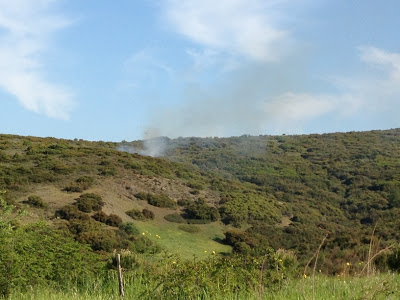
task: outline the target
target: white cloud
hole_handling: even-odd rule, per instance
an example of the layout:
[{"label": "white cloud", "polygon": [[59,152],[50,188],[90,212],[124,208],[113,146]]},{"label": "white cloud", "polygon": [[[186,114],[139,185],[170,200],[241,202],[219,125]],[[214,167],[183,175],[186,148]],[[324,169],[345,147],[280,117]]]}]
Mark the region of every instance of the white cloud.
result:
[{"label": "white cloud", "polygon": [[364,74],[350,78],[335,78],[333,83],[340,89],[336,94],[328,94],[298,93],[288,92],[274,98],[264,106],[265,112],[268,117],[268,123],[277,128],[287,130],[294,127],[300,127],[318,118],[324,117],[324,123],[336,126],[342,121],[353,121],[362,128],[378,128],[385,124],[390,127],[395,127],[400,125],[397,113],[400,108],[400,53],[392,53],[373,47],[360,47],[360,60],[369,67],[364,70]]},{"label": "white cloud", "polygon": [[266,113],[272,117],[277,117],[277,119],[285,119],[285,122],[289,121],[302,121],[317,117],[331,112],[337,108],[337,101],[332,97],[324,95],[300,94],[289,92],[279,96],[272,101],[266,104],[265,109]]},{"label": "white cloud", "polygon": [[400,80],[400,53],[390,53],[378,48],[372,47],[360,47],[360,56],[361,60],[369,64],[376,65],[387,68],[391,72],[389,72],[391,79],[396,80]]},{"label": "white cloud", "polygon": [[258,61],[274,61],[278,59],[282,53],[282,49],[281,44],[286,42],[289,36],[288,32],[282,29],[278,29],[277,24],[279,17],[279,13],[281,6],[287,2],[283,0],[222,0],[218,1],[208,0],[188,0],[184,1],[178,0],[167,0],[166,13],[167,18],[177,32],[185,36],[191,40],[205,47],[224,52],[231,55],[238,55]]},{"label": "white cloud", "polygon": [[338,119],[349,118],[358,112],[361,107],[362,103],[360,99],[349,94],[336,95],[304,93],[298,93],[288,92],[274,98],[269,102],[264,105],[265,116],[265,123],[268,127],[270,131],[280,133],[284,132],[291,133],[302,133],[307,124],[318,118],[325,118],[325,122],[331,122],[335,123]]},{"label": "white cloud", "polygon": [[0,88],[16,97],[22,106],[29,110],[46,115],[53,118],[68,119],[69,113],[73,106],[73,100],[72,93],[62,86],[49,82],[44,75],[45,61],[42,57],[52,34],[58,30],[69,25],[70,21],[60,16],[50,13],[50,7],[58,0],[40,0],[36,1],[26,0],[0,0]]},{"label": "white cloud", "polygon": [[360,58],[369,68],[360,77],[345,80],[344,87],[348,89],[351,94],[355,95],[363,101],[364,110],[375,113],[377,118],[388,119],[392,113],[400,108],[400,53],[394,53],[373,47],[360,47]]},{"label": "white cloud", "polygon": [[239,68],[241,61],[238,57],[224,55],[217,51],[208,48],[201,51],[194,49],[188,49],[186,52],[192,59],[194,63],[193,68],[194,71],[199,72],[203,71],[207,71],[211,69],[216,69],[220,73],[230,72]]}]

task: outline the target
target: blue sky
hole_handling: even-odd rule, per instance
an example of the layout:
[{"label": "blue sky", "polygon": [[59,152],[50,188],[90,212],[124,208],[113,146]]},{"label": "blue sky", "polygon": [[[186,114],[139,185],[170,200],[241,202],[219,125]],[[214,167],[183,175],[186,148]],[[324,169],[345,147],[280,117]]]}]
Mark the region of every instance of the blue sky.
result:
[{"label": "blue sky", "polygon": [[247,134],[295,134],[396,128],[400,126],[400,34],[399,1],[353,0],[201,0],[122,0],[116,1],[94,0],[0,0],[0,98],[2,105],[0,112],[0,133],[113,141],[142,139],[162,135],[171,137],[186,136],[229,136]]}]

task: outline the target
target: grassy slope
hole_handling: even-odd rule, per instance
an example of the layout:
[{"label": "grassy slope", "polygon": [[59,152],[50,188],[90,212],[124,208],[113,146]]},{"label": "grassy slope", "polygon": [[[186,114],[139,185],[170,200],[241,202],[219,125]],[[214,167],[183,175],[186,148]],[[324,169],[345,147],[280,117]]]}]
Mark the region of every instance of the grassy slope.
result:
[{"label": "grassy slope", "polygon": [[[49,222],[58,221],[53,218],[56,210],[68,204],[72,204],[81,193],[62,191],[66,186],[70,185],[81,176],[90,176],[95,179],[94,185],[83,192],[94,193],[101,195],[105,203],[103,211],[108,214],[117,214],[126,222],[134,222],[141,231],[146,232],[148,237],[169,252],[178,253],[184,258],[191,259],[195,255],[199,257],[207,257],[205,250],[220,252],[230,252],[230,247],[214,241],[222,238],[226,227],[220,222],[202,225],[197,225],[201,230],[197,233],[188,233],[178,229],[179,224],[167,222],[163,216],[176,210],[154,207],[141,200],[135,198],[134,194],[141,192],[160,194],[166,194],[175,200],[192,199],[199,197],[205,197],[213,203],[217,197],[215,192],[208,190],[202,190],[198,196],[191,195],[192,188],[187,186],[187,182],[198,177],[202,180],[202,175],[192,167],[187,167],[161,160],[124,153],[115,150],[115,144],[111,143],[59,140],[51,138],[39,138],[2,135],[0,141],[0,168],[2,183],[0,188],[7,190],[7,197],[12,201],[21,204],[32,194],[39,196],[49,205],[46,210],[34,208],[29,208],[29,215],[25,217],[24,222],[28,222],[43,219]],[[146,222],[134,221],[124,213],[134,208],[141,210],[145,208],[152,210],[155,214],[155,220]],[[113,175],[100,175],[104,167],[113,171]],[[181,178],[174,174],[180,172],[188,178]],[[156,239],[155,234],[159,234],[162,239]]]}]

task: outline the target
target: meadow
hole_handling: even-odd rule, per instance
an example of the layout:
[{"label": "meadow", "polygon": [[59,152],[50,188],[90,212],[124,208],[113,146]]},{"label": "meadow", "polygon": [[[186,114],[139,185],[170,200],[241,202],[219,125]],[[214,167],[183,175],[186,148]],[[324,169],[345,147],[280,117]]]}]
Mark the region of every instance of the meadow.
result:
[{"label": "meadow", "polygon": [[[278,289],[264,290],[261,294],[257,291],[250,292],[230,291],[220,291],[212,294],[205,291],[197,295],[189,295],[183,292],[172,297],[165,297],[155,292],[148,294],[147,290],[150,283],[138,280],[134,280],[126,282],[125,289],[125,299],[200,299],[204,300],[208,299],[233,300],[257,300],[261,299],[270,300],[300,300],[313,299],[326,300],[330,299],[347,300],[354,300],[359,299],[394,300],[399,299],[400,291],[400,278],[398,274],[391,274],[390,273],[358,278],[351,276],[328,277],[319,275],[314,278],[288,280],[285,284]],[[119,295],[117,284],[117,278],[114,277],[115,284],[104,284],[104,281],[93,282],[85,288],[81,287],[79,290],[72,286],[67,290],[56,289],[49,287],[39,287],[26,292],[15,292],[10,295],[10,299],[20,300],[61,300],[65,299],[88,300],[96,300],[121,299]]]}]

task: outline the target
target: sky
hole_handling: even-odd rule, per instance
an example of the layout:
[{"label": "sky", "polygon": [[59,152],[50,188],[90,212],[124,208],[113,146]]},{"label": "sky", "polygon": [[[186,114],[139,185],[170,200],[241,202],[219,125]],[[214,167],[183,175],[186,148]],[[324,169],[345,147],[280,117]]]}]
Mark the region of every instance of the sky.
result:
[{"label": "sky", "polygon": [[272,134],[303,134],[400,128],[400,17],[400,1],[396,0],[182,0],[121,0],[117,1],[95,0],[0,0],[0,133],[74,139],[113,141],[145,139],[158,136],[179,137],[195,136],[202,137]]}]

